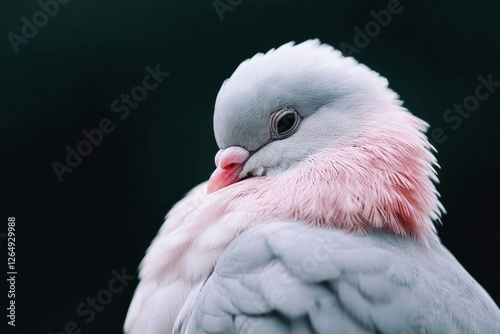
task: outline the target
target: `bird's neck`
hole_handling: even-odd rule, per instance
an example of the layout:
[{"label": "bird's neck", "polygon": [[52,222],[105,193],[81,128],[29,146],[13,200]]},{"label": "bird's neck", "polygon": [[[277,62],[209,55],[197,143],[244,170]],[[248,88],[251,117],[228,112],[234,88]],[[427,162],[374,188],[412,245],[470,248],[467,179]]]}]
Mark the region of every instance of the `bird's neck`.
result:
[{"label": "bird's neck", "polygon": [[427,245],[427,238],[435,234],[434,221],[439,219],[444,209],[438,199],[438,193],[433,183],[438,181],[434,167],[438,163],[430,150],[432,147],[423,133],[428,125],[400,107],[395,107],[394,110],[388,110],[385,118],[377,118],[367,121],[359,136],[342,146],[327,148],[313,154],[293,167],[273,176],[245,180],[236,184],[221,196],[230,198],[224,205],[229,210],[243,210],[256,215],[260,220],[273,219],[296,220],[317,226],[342,229],[352,232],[363,233],[376,229],[384,229],[405,237],[414,237]]}]

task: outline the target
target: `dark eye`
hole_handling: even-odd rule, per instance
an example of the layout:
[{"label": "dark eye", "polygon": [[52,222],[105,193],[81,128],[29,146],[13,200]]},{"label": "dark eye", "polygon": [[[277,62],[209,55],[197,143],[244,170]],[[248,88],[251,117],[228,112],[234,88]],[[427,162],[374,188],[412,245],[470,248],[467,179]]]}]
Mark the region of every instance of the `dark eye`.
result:
[{"label": "dark eye", "polygon": [[301,118],[300,114],[294,109],[283,109],[278,111],[271,115],[270,130],[272,139],[283,139],[289,136],[295,132],[298,128]]}]

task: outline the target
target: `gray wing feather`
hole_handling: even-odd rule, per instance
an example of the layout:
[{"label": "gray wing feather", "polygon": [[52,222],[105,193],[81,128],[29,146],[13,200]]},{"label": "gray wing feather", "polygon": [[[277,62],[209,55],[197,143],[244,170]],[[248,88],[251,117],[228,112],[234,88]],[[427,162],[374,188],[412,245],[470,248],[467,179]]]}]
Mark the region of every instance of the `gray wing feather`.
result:
[{"label": "gray wing feather", "polygon": [[188,316],[184,316],[178,328],[179,333],[342,333],[500,333],[500,311],[493,301],[477,282],[471,277],[437,239],[431,240],[429,249],[411,239],[398,237],[380,231],[366,236],[358,236],[340,231],[315,228],[295,223],[274,223],[252,229],[232,242],[219,261],[213,274],[190,304]]}]

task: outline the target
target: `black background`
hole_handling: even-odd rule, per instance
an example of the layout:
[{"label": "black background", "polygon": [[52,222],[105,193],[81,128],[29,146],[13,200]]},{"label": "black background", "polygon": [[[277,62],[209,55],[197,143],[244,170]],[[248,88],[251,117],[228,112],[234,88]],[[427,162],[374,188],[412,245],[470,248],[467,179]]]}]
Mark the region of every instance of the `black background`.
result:
[{"label": "black background", "polygon": [[[0,121],[1,233],[7,230],[7,217],[16,217],[17,280],[16,284],[17,326],[8,333],[60,333],[68,321],[75,321],[83,333],[119,333],[136,283],[130,283],[89,323],[75,312],[78,305],[107,287],[113,269],[133,274],[168,209],[190,188],[208,178],[214,166],[213,157],[217,150],[212,132],[212,115],[215,98],[221,84],[244,59],[292,40],[300,42],[313,37],[337,47],[343,42],[353,44],[355,26],[362,28],[372,19],[370,12],[387,8],[388,1],[243,1],[220,19],[211,1],[93,0],[73,0],[59,8],[59,12],[15,53],[7,37],[9,31],[21,35],[23,15],[30,19],[40,8],[36,1],[1,0],[0,5]],[[443,143],[438,143],[442,201],[448,211],[438,229],[443,242],[499,304],[500,300],[499,270],[500,240],[500,162],[499,153],[500,88],[486,100],[455,130],[442,119],[445,111],[474,93],[480,75],[500,81],[500,54],[499,3],[491,1],[401,1],[402,11],[354,57],[389,79],[391,87],[400,94],[408,109],[431,124],[431,129],[441,127],[448,137]],[[67,145],[74,147],[84,138],[81,131],[95,129],[102,118],[110,118],[116,127],[72,173],[63,174],[64,181],[60,183],[51,166],[53,161],[64,163]],[[141,83],[148,66],[156,66],[171,74],[123,121],[109,109],[111,102]],[[6,322],[6,289],[2,288],[2,327]],[[1,254],[7,254],[6,239],[1,239]],[[6,271],[6,256],[2,255],[2,278]]]}]

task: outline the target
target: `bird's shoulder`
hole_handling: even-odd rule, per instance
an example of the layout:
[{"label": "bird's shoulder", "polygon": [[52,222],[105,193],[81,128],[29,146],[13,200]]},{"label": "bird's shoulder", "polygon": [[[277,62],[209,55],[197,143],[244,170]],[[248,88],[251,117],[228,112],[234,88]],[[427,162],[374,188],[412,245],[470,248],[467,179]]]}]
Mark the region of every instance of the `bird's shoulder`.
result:
[{"label": "bird's shoulder", "polygon": [[363,236],[350,234],[342,231],[309,227],[299,223],[273,223],[251,229],[233,241],[222,255],[213,273],[178,323],[179,332],[224,333],[474,333],[500,333],[500,312],[492,300],[437,239],[431,239],[429,248],[412,239],[398,237],[388,233],[376,232]]}]

